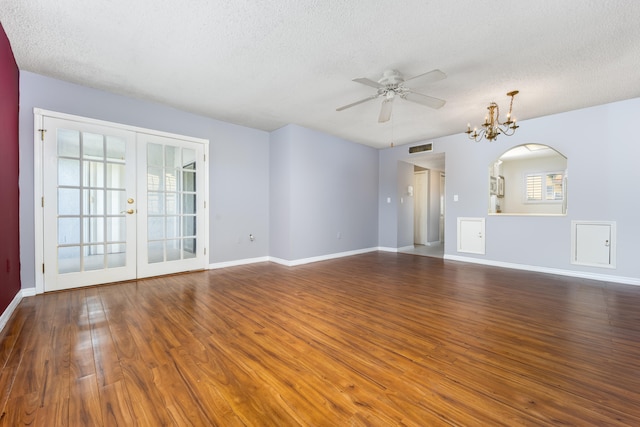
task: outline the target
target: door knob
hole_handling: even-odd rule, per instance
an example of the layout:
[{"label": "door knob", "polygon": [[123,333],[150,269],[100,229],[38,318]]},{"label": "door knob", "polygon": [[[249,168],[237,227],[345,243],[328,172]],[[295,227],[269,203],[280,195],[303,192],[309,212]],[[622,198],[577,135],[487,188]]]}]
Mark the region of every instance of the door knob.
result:
[{"label": "door knob", "polygon": [[122,214],[123,213],[132,214],[134,213],[134,209],[129,209],[125,211],[123,211],[119,212]]},{"label": "door knob", "polygon": [[128,198],[127,201],[128,204],[132,204],[134,203],[134,199],[132,198]]}]

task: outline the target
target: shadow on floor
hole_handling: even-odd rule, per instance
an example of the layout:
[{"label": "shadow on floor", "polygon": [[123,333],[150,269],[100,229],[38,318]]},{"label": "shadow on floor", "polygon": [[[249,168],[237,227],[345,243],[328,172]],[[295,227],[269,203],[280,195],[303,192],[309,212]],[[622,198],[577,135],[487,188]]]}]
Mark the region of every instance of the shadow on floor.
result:
[{"label": "shadow on floor", "polygon": [[399,249],[399,253],[409,254],[423,256],[435,257],[439,258],[443,258],[444,252],[444,244],[440,243],[441,244],[428,245],[414,245],[414,249],[400,250]]}]

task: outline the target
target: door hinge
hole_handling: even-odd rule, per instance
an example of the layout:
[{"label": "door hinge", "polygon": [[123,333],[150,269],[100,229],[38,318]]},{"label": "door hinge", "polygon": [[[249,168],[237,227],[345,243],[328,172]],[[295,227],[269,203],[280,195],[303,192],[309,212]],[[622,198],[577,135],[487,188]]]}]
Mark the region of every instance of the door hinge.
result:
[{"label": "door hinge", "polygon": [[42,267],[42,272],[44,275],[45,271],[45,265],[43,262]]},{"label": "door hinge", "polygon": [[203,157],[203,161],[206,162],[206,154],[204,154]]},{"label": "door hinge", "polygon": [[44,129],[38,129],[38,132],[40,132],[41,140],[42,141],[44,141],[44,133],[48,130]]},{"label": "door hinge", "polygon": [[44,207],[44,197],[41,197],[41,207]]},{"label": "door hinge", "polygon": [[204,255],[208,254],[207,253],[207,250],[205,246],[204,251]]},{"label": "door hinge", "polygon": [[205,201],[204,201],[204,206],[205,210],[207,206],[207,202]]}]

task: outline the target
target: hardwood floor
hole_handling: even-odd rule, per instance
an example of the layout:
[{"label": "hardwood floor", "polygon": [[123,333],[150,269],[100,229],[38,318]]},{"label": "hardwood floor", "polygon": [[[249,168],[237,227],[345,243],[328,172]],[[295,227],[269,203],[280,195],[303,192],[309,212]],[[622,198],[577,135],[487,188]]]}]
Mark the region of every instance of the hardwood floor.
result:
[{"label": "hardwood floor", "polygon": [[453,262],[435,258],[376,252],[290,268],[267,263],[40,295],[23,299],[0,337],[0,425],[71,426],[130,425],[263,426],[418,426],[617,425],[640,426],[640,287],[629,286]]}]

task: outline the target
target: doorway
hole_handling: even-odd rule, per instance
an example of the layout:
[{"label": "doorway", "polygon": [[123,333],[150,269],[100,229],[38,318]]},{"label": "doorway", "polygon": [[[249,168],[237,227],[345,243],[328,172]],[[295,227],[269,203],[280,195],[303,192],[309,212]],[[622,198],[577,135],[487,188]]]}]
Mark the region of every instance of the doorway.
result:
[{"label": "doorway", "polygon": [[206,206],[207,171],[204,165],[208,141],[157,132],[57,113],[40,111],[36,116],[36,162],[42,161],[42,175],[36,178],[36,194],[41,194],[41,209],[35,223],[41,222],[42,234],[36,237],[36,259],[40,254],[42,261],[41,283],[35,287],[38,293],[206,268],[207,263],[206,250],[207,223]]},{"label": "doorway", "polygon": [[442,258],[444,254],[445,188],[445,153],[429,153],[405,161],[413,165],[413,237],[413,247],[406,247],[401,251],[405,253]]}]

